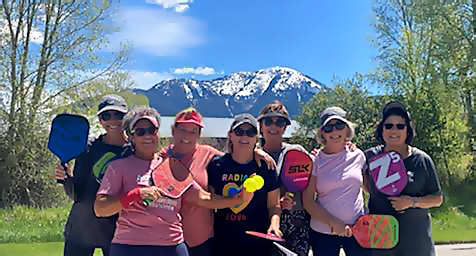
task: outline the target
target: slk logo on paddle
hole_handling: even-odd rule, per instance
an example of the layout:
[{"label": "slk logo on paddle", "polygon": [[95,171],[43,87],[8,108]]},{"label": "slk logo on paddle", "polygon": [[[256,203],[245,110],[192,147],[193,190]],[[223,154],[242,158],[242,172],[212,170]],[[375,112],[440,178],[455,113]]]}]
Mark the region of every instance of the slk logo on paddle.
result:
[{"label": "slk logo on paddle", "polygon": [[375,156],[370,159],[369,167],[371,175],[373,179],[378,190],[383,193],[390,196],[394,196],[399,195],[406,185],[408,181],[406,170],[401,156],[398,152],[390,151]]}]

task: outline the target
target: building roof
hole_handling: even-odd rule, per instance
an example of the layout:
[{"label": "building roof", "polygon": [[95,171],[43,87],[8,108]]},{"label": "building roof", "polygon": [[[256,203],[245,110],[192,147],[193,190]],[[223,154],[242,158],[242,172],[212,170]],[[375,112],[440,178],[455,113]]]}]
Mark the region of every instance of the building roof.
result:
[{"label": "building roof", "polygon": [[[234,119],[232,118],[222,118],[204,117],[203,122],[205,126],[202,131],[201,137],[216,138],[227,138],[227,133]],[[171,137],[171,127],[173,124],[176,116],[161,116],[160,137]],[[296,130],[299,129],[299,125],[296,121],[292,120],[291,125],[287,128],[283,138],[287,138],[291,137]]]}]

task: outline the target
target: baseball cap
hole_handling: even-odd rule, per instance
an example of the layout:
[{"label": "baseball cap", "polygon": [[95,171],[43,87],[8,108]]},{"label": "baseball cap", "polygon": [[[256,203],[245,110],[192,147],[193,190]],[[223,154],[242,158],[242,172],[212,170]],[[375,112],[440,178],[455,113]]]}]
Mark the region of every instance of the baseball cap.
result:
[{"label": "baseball cap", "polygon": [[238,127],[243,124],[248,124],[255,128],[259,135],[259,127],[258,122],[252,115],[245,113],[246,114],[241,114],[236,116],[231,126],[231,130],[235,130]]},{"label": "baseball cap", "polygon": [[191,123],[197,125],[202,128],[204,128],[205,127],[203,123],[202,117],[196,112],[194,111],[189,111],[191,112],[186,112],[181,114],[176,117],[175,122],[176,124],[185,123]]},{"label": "baseball cap", "polygon": [[289,125],[291,125],[291,121],[290,121],[288,116],[282,113],[277,112],[273,111],[270,111],[266,113],[262,115],[261,115],[257,118],[258,122],[267,117],[280,117],[286,120],[286,124]]},{"label": "baseball cap", "polygon": [[321,123],[321,127],[323,127],[332,120],[335,119],[340,120],[344,122],[349,126],[350,126],[350,122],[346,119],[346,116],[347,112],[342,109],[342,108],[334,106],[335,107],[330,107],[321,112],[320,117]]},{"label": "baseball cap", "polygon": [[114,110],[123,113],[127,113],[128,111],[128,107],[126,101],[121,96],[115,95],[107,95],[103,97],[101,102],[98,106],[97,116],[104,112],[111,110]]},{"label": "baseball cap", "polygon": [[134,125],[139,121],[143,119],[149,120],[156,128],[159,128],[160,126],[159,121],[155,116],[149,115],[137,115],[130,123],[129,128],[131,132],[134,129]]},{"label": "baseball cap", "polygon": [[384,120],[385,119],[389,116],[394,113],[398,113],[399,112],[405,115],[406,118],[408,118],[408,120],[411,120],[411,116],[410,115],[403,104],[401,102],[397,101],[391,101],[385,105],[382,113],[383,115]]}]

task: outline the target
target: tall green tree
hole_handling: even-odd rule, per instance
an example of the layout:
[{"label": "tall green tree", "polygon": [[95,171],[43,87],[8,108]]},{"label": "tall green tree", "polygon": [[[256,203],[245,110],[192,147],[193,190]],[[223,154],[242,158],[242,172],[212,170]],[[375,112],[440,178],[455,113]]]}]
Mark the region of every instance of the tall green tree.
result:
[{"label": "tall green tree", "polygon": [[377,36],[374,42],[379,51],[378,60],[378,70],[374,75],[374,81],[391,89],[394,95],[400,95],[411,111],[416,122],[417,130],[416,145],[427,151],[436,161],[443,179],[450,186],[469,175],[474,151],[474,97],[475,93],[472,54],[473,45],[472,6],[465,1],[455,1],[448,3],[433,1],[378,0],[374,5],[375,22],[374,26]]},{"label": "tall green tree", "polygon": [[88,98],[88,93],[96,95],[111,86],[100,81],[128,80],[127,74],[121,74],[120,70],[127,58],[127,47],[117,54],[99,55],[98,51],[108,46],[108,35],[119,30],[112,19],[116,11],[116,1],[106,1],[22,0],[14,1],[2,0],[0,7],[2,15],[0,21],[0,66],[0,105],[0,133],[0,158],[6,159],[0,167],[0,207],[12,203],[21,203],[35,205],[40,205],[42,201],[48,202],[48,199],[42,199],[54,185],[49,183],[45,179],[48,166],[54,161],[46,150],[49,119],[58,105],[66,105]]}]

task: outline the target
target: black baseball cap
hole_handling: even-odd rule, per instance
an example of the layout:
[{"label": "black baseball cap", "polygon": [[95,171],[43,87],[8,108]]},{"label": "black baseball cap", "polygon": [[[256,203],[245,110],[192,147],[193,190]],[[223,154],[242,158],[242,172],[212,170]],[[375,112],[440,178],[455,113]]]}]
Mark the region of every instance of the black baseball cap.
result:
[{"label": "black baseball cap", "polygon": [[99,115],[104,112],[111,110],[114,110],[125,114],[126,113],[128,112],[128,107],[126,101],[120,96],[110,94],[112,95],[108,95],[104,96],[101,102],[98,106],[98,110],[97,115]]},{"label": "black baseball cap", "polygon": [[261,122],[261,120],[267,117],[278,117],[283,118],[286,122],[287,125],[291,125],[291,121],[290,121],[288,116],[282,113],[271,111],[270,111],[265,114],[259,116],[257,120]]},{"label": "black baseball cap", "polygon": [[383,115],[383,119],[385,119],[389,116],[395,113],[397,113],[399,112],[404,115],[407,119],[411,121],[411,117],[409,113],[401,102],[397,101],[391,101],[385,105],[382,113]]},{"label": "black baseball cap", "polygon": [[246,114],[241,114],[236,116],[231,126],[231,130],[235,130],[238,127],[243,124],[248,124],[255,128],[259,135],[259,127],[258,122],[252,115],[245,113]]}]

